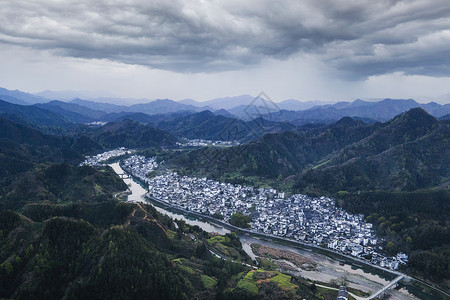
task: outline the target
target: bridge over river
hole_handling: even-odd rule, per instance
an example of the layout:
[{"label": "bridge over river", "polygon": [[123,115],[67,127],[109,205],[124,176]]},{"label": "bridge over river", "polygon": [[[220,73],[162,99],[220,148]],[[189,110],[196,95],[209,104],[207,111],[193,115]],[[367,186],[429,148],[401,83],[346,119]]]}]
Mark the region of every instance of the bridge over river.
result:
[{"label": "bridge over river", "polygon": [[[367,297],[364,297],[358,296],[350,292],[347,293],[350,295],[357,300],[368,300],[373,299],[379,296],[386,291],[394,286],[406,276],[402,274],[390,282],[381,289],[379,290]],[[340,289],[318,284],[315,285],[319,287],[337,291]]]},{"label": "bridge over river", "polygon": [[369,298],[362,298],[365,299],[373,299],[377,297],[389,289],[394,286],[406,276],[403,274],[397,277],[386,285],[381,289],[376,292],[368,297]]}]

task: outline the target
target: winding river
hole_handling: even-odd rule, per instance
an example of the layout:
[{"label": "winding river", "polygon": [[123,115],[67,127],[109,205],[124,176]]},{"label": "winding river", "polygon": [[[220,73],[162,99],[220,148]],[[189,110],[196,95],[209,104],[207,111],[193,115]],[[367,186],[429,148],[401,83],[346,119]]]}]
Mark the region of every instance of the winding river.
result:
[{"label": "winding river", "polygon": [[[363,267],[356,266],[346,262],[340,262],[325,255],[316,253],[311,250],[288,246],[248,236],[248,235],[239,234],[245,252],[254,260],[256,257],[251,248],[251,244],[259,244],[275,248],[291,251],[299,254],[313,261],[317,264],[317,268],[313,270],[299,270],[294,274],[314,281],[327,282],[334,280],[340,281],[345,280],[349,286],[365,292],[372,292],[380,289],[392,279],[387,277],[381,272],[372,272]],[[188,224],[198,226],[207,232],[216,232],[220,234],[225,234],[231,232],[224,227],[183,215],[169,210],[171,208],[163,208],[156,203],[151,202],[157,211],[174,219],[179,219],[184,221]],[[133,178],[123,178],[124,182],[128,185],[131,192],[128,196],[127,201],[134,202],[141,202],[150,203],[145,196],[147,191]],[[419,299],[408,292],[404,287],[398,290],[389,290],[390,299],[399,299],[403,300],[410,299]],[[109,165],[118,174],[125,174],[118,162]],[[425,299],[439,299],[427,294],[426,294]]]},{"label": "winding river", "polygon": [[[170,217],[174,219],[177,219],[185,221],[188,224],[193,226],[196,225],[203,229],[204,231],[209,232],[216,232],[222,235],[230,232],[231,231],[220,226],[218,226],[198,220],[193,218],[187,217],[181,214],[174,213],[155,205],[153,205],[157,211]],[[128,186],[131,193],[128,197],[127,201],[134,202],[140,202],[149,203],[144,195],[148,192],[138,182],[131,178],[123,178],[124,181]],[[110,165],[117,174],[125,174],[124,170],[120,167],[119,163],[112,163]]]}]

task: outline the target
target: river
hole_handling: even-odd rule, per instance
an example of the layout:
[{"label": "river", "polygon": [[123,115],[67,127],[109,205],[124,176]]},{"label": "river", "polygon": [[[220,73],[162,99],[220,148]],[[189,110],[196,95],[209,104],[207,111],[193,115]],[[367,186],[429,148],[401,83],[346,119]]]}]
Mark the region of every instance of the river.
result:
[{"label": "river", "polygon": [[[380,289],[389,282],[393,278],[388,278],[380,272],[371,272],[362,267],[353,265],[347,262],[345,263],[339,262],[325,255],[316,253],[310,250],[288,246],[244,235],[239,235],[245,252],[254,260],[256,257],[251,248],[251,244],[259,244],[275,248],[291,251],[299,254],[315,262],[318,267],[314,270],[308,271],[299,269],[296,275],[315,281],[328,282],[335,280],[339,281],[345,279],[349,286],[365,292],[372,292]],[[216,232],[220,234],[230,233],[230,230],[223,227],[177,213],[175,213],[152,203],[156,210],[172,218],[182,220],[191,225],[196,225],[208,232]],[[132,193],[128,195],[127,201],[149,203],[144,195],[148,192],[137,181],[132,178],[123,178]],[[397,290],[389,290],[390,299],[397,299],[401,300],[414,299],[419,299],[411,294],[404,288]],[[117,174],[123,174],[125,173],[118,163],[109,164]],[[427,299],[434,299],[433,296]]]},{"label": "river", "polygon": [[[188,224],[193,226],[196,225],[203,229],[204,231],[209,232],[216,232],[222,235],[231,232],[228,229],[198,220],[194,218],[188,217],[181,214],[174,213],[155,205],[153,205],[157,211],[170,217],[174,219],[177,219],[185,221]],[[131,193],[128,197],[127,201],[134,202],[140,202],[149,203],[144,195],[148,192],[138,182],[131,178],[123,178],[124,181],[128,186],[131,192]],[[125,174],[124,170],[120,166],[118,162],[110,164],[110,165],[117,174]]]}]

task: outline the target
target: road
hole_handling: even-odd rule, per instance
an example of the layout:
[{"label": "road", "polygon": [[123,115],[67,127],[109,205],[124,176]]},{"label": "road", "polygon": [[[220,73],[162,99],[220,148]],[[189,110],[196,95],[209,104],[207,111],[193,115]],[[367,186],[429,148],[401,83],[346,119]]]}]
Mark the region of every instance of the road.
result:
[{"label": "road", "polygon": [[[347,290],[348,294],[355,298],[357,300],[368,300],[373,299],[385,292],[396,284],[400,281],[406,276],[404,275],[400,275],[383,287],[383,288],[379,290],[367,297],[364,297],[358,296],[348,291]],[[327,289],[339,291],[339,289],[319,284],[316,284],[316,286]]]},{"label": "road", "polygon": [[364,299],[373,299],[375,298],[384,292],[389,289],[400,281],[406,276],[404,275],[400,275],[390,282],[385,286],[381,289],[379,290],[375,293],[371,295],[367,298]]},{"label": "road", "polygon": [[253,265],[248,264],[244,262],[242,262],[236,261],[232,259],[222,255],[211,249],[208,249],[210,253],[219,258],[225,260],[230,261],[234,263],[238,263],[245,266],[253,269],[256,270],[258,269],[258,267]]},{"label": "road", "polygon": [[321,247],[313,244],[306,243],[299,241],[291,239],[258,232],[248,229],[238,227],[209,216],[199,213],[191,211],[187,211],[183,209],[166,202],[162,200],[146,194],[145,196],[149,199],[155,202],[171,209],[182,214],[189,215],[201,219],[206,220],[211,223],[215,224],[234,231],[238,233],[246,234],[254,236],[271,241],[279,241],[287,243],[304,248],[315,250],[320,253],[326,253],[330,254],[347,259],[354,262],[357,262],[366,266],[380,270],[384,272],[398,276],[403,275],[402,273],[393,270],[387,269],[364,260],[348,255],[326,248]]}]

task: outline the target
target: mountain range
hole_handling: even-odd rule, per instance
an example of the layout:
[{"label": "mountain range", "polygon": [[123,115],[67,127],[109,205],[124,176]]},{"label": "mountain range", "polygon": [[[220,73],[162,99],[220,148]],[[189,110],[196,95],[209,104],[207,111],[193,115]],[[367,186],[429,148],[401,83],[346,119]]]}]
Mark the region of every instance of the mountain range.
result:
[{"label": "mountain range", "polygon": [[[164,161],[164,170],[175,170],[182,175],[212,178],[225,182],[264,187],[269,186],[285,192],[334,197],[337,205],[354,214],[364,214],[381,238],[383,247],[410,255],[410,262],[405,272],[438,282],[448,280],[450,211],[450,124],[446,105],[432,103],[423,105],[411,100],[356,101],[322,105],[301,111],[290,110],[272,111],[264,116],[262,112],[272,108],[256,105],[240,109],[246,118],[229,113],[234,108],[204,110],[193,103],[180,103],[169,100],[159,100],[135,106],[121,106],[81,100],[66,102],[57,100],[28,105],[7,97],[0,104],[0,226],[0,297],[15,298],[37,296],[43,298],[126,298],[128,294],[140,298],[150,294],[166,297],[169,290],[173,298],[217,298],[217,294],[228,296],[223,299],[249,298],[239,289],[241,280],[251,270],[245,265],[228,262],[217,258],[207,250],[212,247],[234,255],[234,259],[252,263],[242,252],[242,247],[236,235],[212,236],[196,228],[160,215],[149,205],[125,203],[116,199],[127,187],[109,166],[98,169],[79,165],[85,157],[118,147],[136,148],[140,154],[157,156],[158,162]],[[254,299],[300,298],[323,299],[314,287],[287,277],[285,281],[295,285],[295,295],[281,288],[273,281],[268,285],[257,277],[253,283],[260,289]],[[181,138],[241,141],[239,146],[201,147],[180,147]],[[282,276],[271,271],[263,276]]]},{"label": "mountain range", "polygon": [[42,97],[28,93],[23,92],[18,90],[10,90],[3,88],[0,87],[0,99],[13,103],[18,104],[23,104],[21,105],[40,103],[44,102],[48,102],[49,100],[43,97]]},{"label": "mountain range", "polygon": [[[146,124],[146,118],[142,115],[131,115],[135,113],[150,115],[157,115],[177,113],[194,113],[208,110],[218,115],[249,121],[259,118],[263,118],[269,121],[282,122],[289,122],[295,125],[301,125],[307,123],[332,123],[346,116],[358,118],[367,122],[387,121],[395,116],[412,108],[420,107],[437,118],[450,114],[450,104],[440,104],[433,102],[425,104],[419,103],[412,99],[380,99],[364,100],[358,99],[352,102],[339,102],[335,103],[319,101],[311,101],[301,102],[294,99],[290,99],[279,102],[274,102],[264,95],[256,97],[249,95],[219,98],[201,102],[190,99],[175,101],[168,99],[147,100],[141,99],[144,103],[129,105],[119,105],[105,102],[109,98],[101,98],[97,101],[65,98],[66,102],[41,97],[45,95],[49,97],[60,95],[49,91],[44,93],[32,94],[0,88],[0,99],[17,105],[33,105],[58,113],[73,123],[87,123],[97,121],[119,121],[126,115]],[[119,114],[116,119],[108,114]]]},{"label": "mountain range", "polygon": [[[61,137],[56,141],[62,146],[56,148],[66,149],[62,153],[68,150],[80,153],[123,146],[133,148],[164,147],[174,147],[179,138],[239,141],[244,144],[237,147],[219,149],[207,148],[184,153],[175,159],[176,163],[192,169],[210,171],[216,176],[221,172],[237,172],[245,176],[261,176],[272,178],[295,176],[296,188],[304,192],[322,190],[334,192],[341,190],[412,190],[437,186],[445,187],[449,182],[450,146],[447,138],[450,134],[448,121],[437,119],[421,108],[414,108],[386,122],[369,123],[346,116],[331,124],[311,124],[296,126],[288,122],[278,122],[260,118],[249,121],[217,115],[209,111],[190,113],[182,111],[177,113],[148,115],[141,113],[126,113],[110,114],[97,110],[88,109],[78,104],[55,101],[42,104],[24,106],[0,101],[0,115],[3,119],[2,127],[16,133],[18,139],[22,136],[44,137],[37,129],[52,134],[51,128],[66,128],[61,131],[54,130],[59,134],[69,134],[71,138]],[[119,119],[102,126],[88,126],[76,123],[90,122],[113,115]],[[213,155],[217,160],[208,161],[208,151],[222,151],[222,155]],[[398,106],[399,111],[416,103],[410,100]],[[350,105],[357,108],[364,107],[367,102],[359,101]],[[14,149],[27,144],[16,139]],[[22,129],[11,129],[13,123],[19,123]],[[50,143],[40,139],[43,146],[52,147]],[[36,128],[27,133],[19,134],[29,127]],[[340,107],[347,109],[348,104],[340,104],[333,107]],[[428,107],[435,108],[438,104],[429,104]],[[384,100],[388,104],[396,101]],[[226,157],[226,162],[219,159]],[[63,157],[59,154],[54,157]]]},{"label": "mountain range", "polygon": [[[0,116],[4,117],[9,119],[32,127],[41,129],[47,132],[58,131],[71,125],[71,121],[63,114],[58,113],[32,105],[20,105],[0,100]],[[72,114],[71,112],[68,114]]]},{"label": "mountain range", "polygon": [[293,111],[281,110],[277,112],[273,112],[263,115],[262,117],[276,121],[294,121],[298,120],[305,121],[312,120],[335,121],[346,116],[370,119],[376,121],[386,121],[394,117],[399,114],[409,110],[413,108],[420,107],[424,109],[432,115],[438,118],[450,113],[450,104],[441,105],[437,103],[433,102],[425,104],[421,104],[411,99],[391,99],[387,98],[380,101],[374,102],[364,101],[359,99],[352,102],[341,102],[330,105],[319,106],[300,111]]},{"label": "mountain range", "polygon": [[121,105],[117,105],[106,103],[95,102],[84,100],[79,99],[75,99],[69,102],[72,103],[84,106],[94,110],[99,110],[108,113],[133,112],[137,112],[144,113],[150,115],[169,113],[184,111],[195,112],[210,109],[209,107],[198,107],[190,105],[183,104],[172,100],[166,99],[158,99],[147,103],[135,104],[128,106]]},{"label": "mountain range", "polygon": [[[256,97],[249,95],[239,95],[241,96],[230,97],[226,97],[218,98],[201,102],[190,99],[183,100],[179,101],[181,103],[199,107],[203,107],[205,106],[210,107],[214,109],[222,109],[229,110],[241,106],[249,106],[253,103],[258,101],[258,97]],[[311,101],[301,102],[297,100],[293,99],[290,99],[275,103],[279,109],[293,110],[304,110],[316,106],[329,104],[332,102],[320,101]]]},{"label": "mountain range", "polygon": [[[14,122],[43,131],[48,134],[68,134],[76,138],[85,136],[96,142],[98,147],[111,148],[120,146],[135,147],[173,147],[179,138],[237,141],[245,144],[232,150],[231,169],[238,170],[244,175],[258,175],[272,178],[296,175],[296,187],[304,191],[314,191],[318,185],[330,191],[356,189],[408,190],[446,184],[448,175],[439,166],[449,164],[444,160],[436,161],[429,153],[445,159],[437,151],[448,154],[445,136],[448,132],[447,117],[449,113],[450,104],[442,105],[435,103],[420,104],[413,100],[386,99],[379,101],[358,100],[317,106],[304,110],[279,110],[264,114],[270,107],[249,106],[235,110],[234,105],[240,102],[255,102],[249,94],[234,98],[220,98],[204,102],[210,110],[206,110],[193,100],[177,102],[166,99],[128,106],[100,103],[78,99],[68,102],[55,100],[31,105],[22,105],[0,100],[0,116]],[[37,97],[18,91],[1,90],[7,100],[19,95],[23,100]],[[187,157],[187,165],[194,162],[197,169],[203,163],[194,150],[193,157]],[[205,167],[215,166],[215,172],[222,170],[223,162],[208,162]],[[252,118],[240,118],[235,115],[239,109]],[[95,122],[111,123],[100,127],[83,125]],[[440,141],[429,149],[421,151],[434,140]],[[405,130],[422,130],[418,136]],[[364,147],[370,148],[372,152],[361,152]],[[221,149],[227,158],[229,149]],[[382,137],[395,136],[385,142]],[[386,148],[377,148],[377,142]],[[402,176],[413,172],[414,176]],[[395,135],[398,130],[404,135]],[[417,125],[413,119],[421,120]],[[323,183],[326,177],[329,184]]]},{"label": "mountain range", "polygon": [[299,128],[295,131],[285,131],[281,133],[267,134],[254,142],[236,147],[221,149],[210,148],[195,150],[176,158],[175,163],[184,165],[188,170],[202,171],[210,176],[222,178],[239,174],[245,177],[254,176],[294,180],[295,175],[296,191],[310,193],[320,191],[336,192],[342,190],[346,191],[369,190],[406,191],[439,186],[446,188],[450,181],[450,123],[436,119],[421,108],[414,108],[384,123],[369,124],[346,117],[333,124],[314,127],[307,126]]}]

